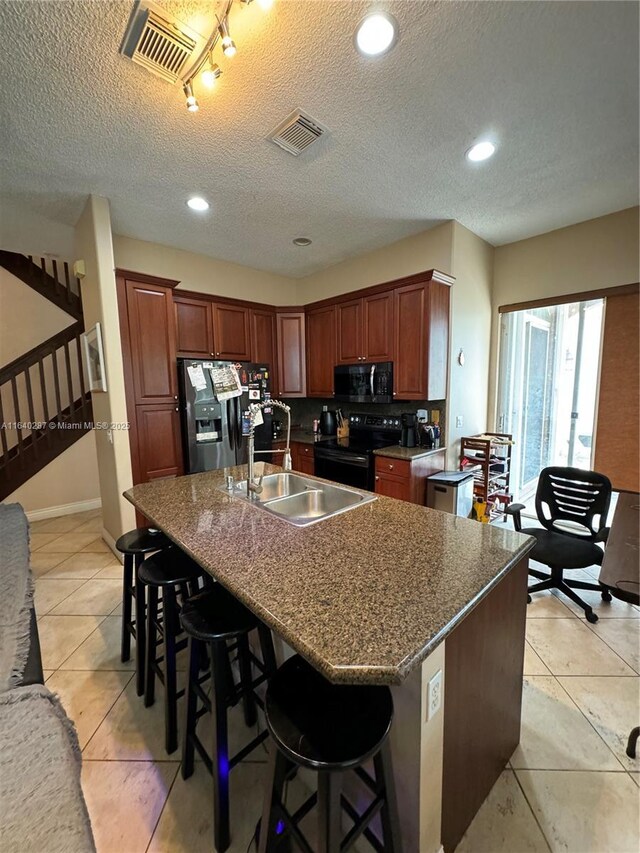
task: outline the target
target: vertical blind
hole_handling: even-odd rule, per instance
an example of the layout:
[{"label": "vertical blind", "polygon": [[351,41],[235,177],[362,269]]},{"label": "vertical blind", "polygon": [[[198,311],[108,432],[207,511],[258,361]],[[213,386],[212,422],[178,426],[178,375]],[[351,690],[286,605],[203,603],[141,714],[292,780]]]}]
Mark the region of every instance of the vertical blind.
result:
[{"label": "vertical blind", "polygon": [[594,469],[608,476],[615,490],[635,492],[640,491],[640,297],[637,291],[631,294],[607,296],[604,322],[599,397],[596,426]]}]

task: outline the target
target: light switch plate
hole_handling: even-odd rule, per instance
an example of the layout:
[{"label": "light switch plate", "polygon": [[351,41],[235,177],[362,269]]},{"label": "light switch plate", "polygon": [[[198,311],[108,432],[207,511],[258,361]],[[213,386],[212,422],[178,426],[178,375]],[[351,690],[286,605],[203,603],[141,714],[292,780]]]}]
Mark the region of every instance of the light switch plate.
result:
[{"label": "light switch plate", "polygon": [[456,418],[456,428],[461,428],[463,425],[463,416],[461,415],[457,415]]},{"label": "light switch plate", "polygon": [[440,668],[432,677],[429,681],[427,687],[427,708],[426,717],[427,723],[439,711],[442,701],[442,671]]}]

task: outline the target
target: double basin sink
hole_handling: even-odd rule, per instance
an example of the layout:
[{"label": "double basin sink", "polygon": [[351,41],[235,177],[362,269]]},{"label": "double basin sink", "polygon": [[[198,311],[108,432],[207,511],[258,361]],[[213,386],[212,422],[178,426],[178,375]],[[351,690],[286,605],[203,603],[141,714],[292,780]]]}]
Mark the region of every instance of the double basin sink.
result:
[{"label": "double basin sink", "polygon": [[254,493],[247,497],[247,480],[236,482],[231,495],[251,503],[257,508],[276,516],[296,526],[307,526],[363,505],[376,499],[374,495],[365,495],[352,489],[307,478],[295,473],[285,472],[263,476],[260,493]]}]

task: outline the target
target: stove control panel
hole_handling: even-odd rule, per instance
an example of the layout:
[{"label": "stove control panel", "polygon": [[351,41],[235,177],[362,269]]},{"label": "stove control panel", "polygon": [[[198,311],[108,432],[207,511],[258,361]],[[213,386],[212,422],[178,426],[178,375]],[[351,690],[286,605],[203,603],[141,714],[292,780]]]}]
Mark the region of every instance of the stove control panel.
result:
[{"label": "stove control panel", "polygon": [[392,430],[396,431],[400,429],[402,425],[399,417],[364,414],[361,415],[353,414],[349,416],[350,429],[373,430]]}]

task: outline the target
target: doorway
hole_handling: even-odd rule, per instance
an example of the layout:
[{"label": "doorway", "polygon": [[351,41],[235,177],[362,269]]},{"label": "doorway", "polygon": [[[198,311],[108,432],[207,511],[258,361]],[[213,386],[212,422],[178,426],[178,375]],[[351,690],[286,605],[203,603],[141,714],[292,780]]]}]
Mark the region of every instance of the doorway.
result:
[{"label": "doorway", "polygon": [[540,471],[550,465],[569,466],[591,469],[604,299],[586,301],[515,311],[501,314],[497,423],[498,432],[512,433],[515,443],[512,453],[511,487],[515,500],[525,503],[533,512],[533,500]]}]

